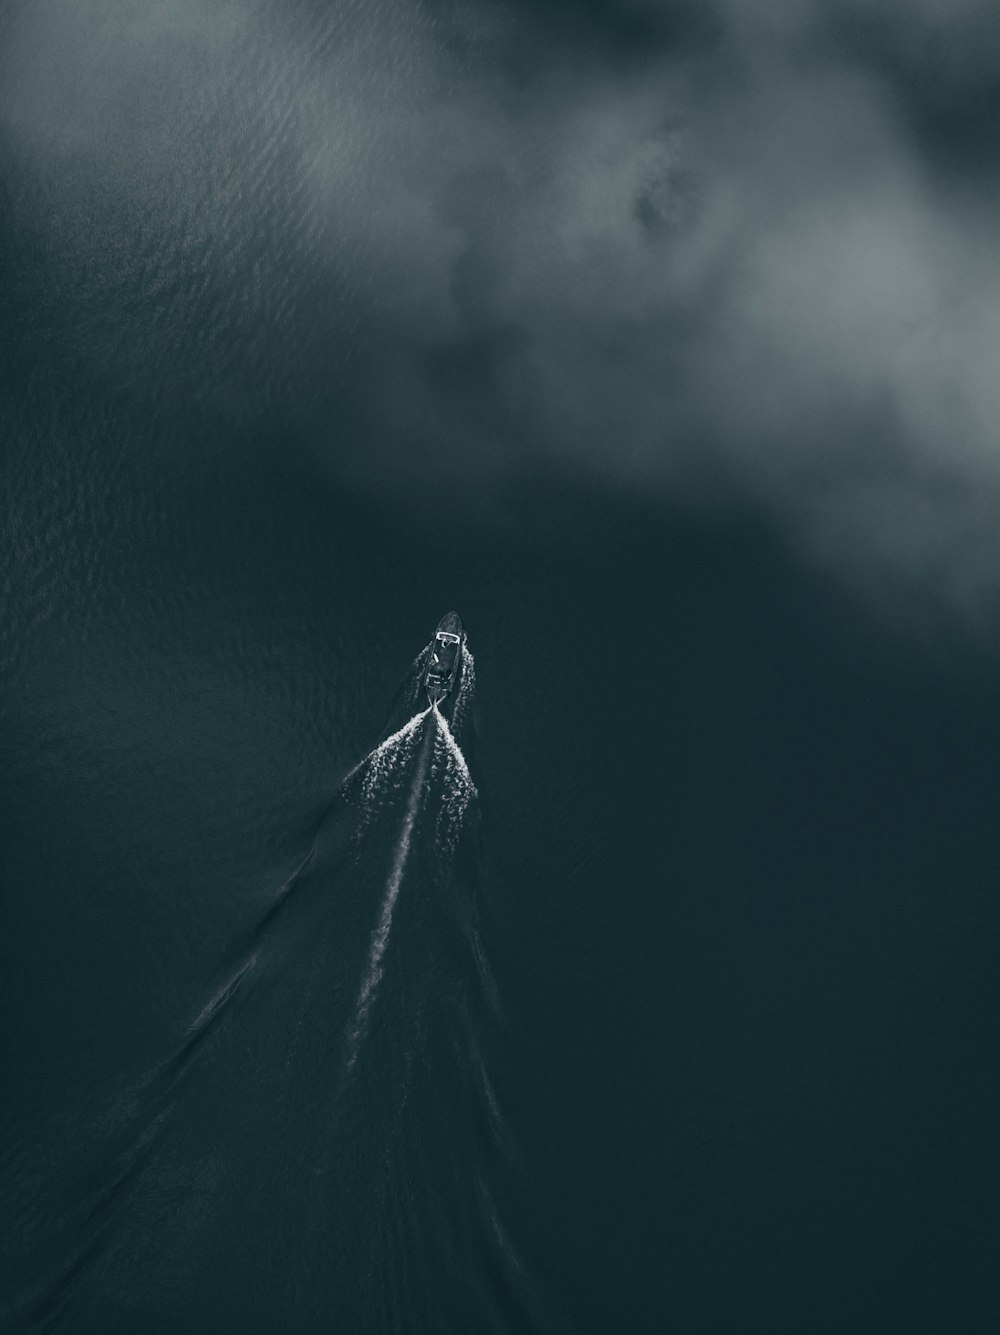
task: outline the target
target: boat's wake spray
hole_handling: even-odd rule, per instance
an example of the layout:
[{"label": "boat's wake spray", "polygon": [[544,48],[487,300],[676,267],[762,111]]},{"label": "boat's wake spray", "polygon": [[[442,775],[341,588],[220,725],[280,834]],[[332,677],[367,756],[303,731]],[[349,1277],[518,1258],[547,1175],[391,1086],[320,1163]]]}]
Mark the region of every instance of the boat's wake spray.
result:
[{"label": "boat's wake spray", "polygon": [[358,769],[363,773],[361,792],[362,815],[358,830],[359,839],[376,814],[382,809],[389,798],[398,792],[404,781],[411,760],[422,734],[422,726],[431,710],[429,705],[374,749]]},{"label": "boat's wake spray", "polygon": [[[454,734],[462,735],[467,715],[474,695],[476,681],[474,658],[464,641],[460,651],[460,669],[454,695],[454,699],[451,711],[451,726],[445,725],[447,734],[454,742]],[[467,765],[464,772],[468,775]],[[464,756],[462,762],[464,766]]]},{"label": "boat's wake spray", "polygon": [[454,850],[467,808],[478,792],[469,770],[465,757],[457,743],[447,721],[434,705],[432,712],[436,726],[431,774],[432,779],[441,783],[441,803],[435,827],[435,848],[448,857]]},{"label": "boat's wake spray", "polygon": [[[466,812],[478,793],[465,757],[448,722],[435,702],[418,712],[370,753],[344,781],[361,776],[361,814],[356,838],[360,839],[392,799],[407,790],[406,805],[395,846],[376,925],[371,937],[364,975],[359,989],[347,1035],[347,1070],[353,1067],[367,1032],[369,1017],[382,974],[382,963],[392,925],[392,920],[421,812],[437,799],[437,811],[434,823],[433,855],[439,865],[449,860],[457,843]],[[461,670],[452,708],[452,722],[458,730],[471,702],[474,685],[473,655],[462,645]],[[426,659],[425,651],[414,666]]]},{"label": "boat's wake spray", "polygon": [[[369,1014],[382,973],[382,960],[388,941],[393,915],[409,853],[424,786],[428,763],[429,737],[424,737],[417,769],[413,779],[376,926],[371,938],[364,977],[357,998],[347,1040],[347,1070],[352,1070],[367,1030]],[[413,742],[429,710],[411,720],[416,727],[407,733],[409,726],[393,736],[399,740],[391,753],[394,759],[404,747],[406,757],[412,754]],[[366,775],[364,791],[367,805],[378,792],[379,769],[373,767],[372,775]],[[382,768],[382,774],[392,774],[394,767],[391,762]]]}]

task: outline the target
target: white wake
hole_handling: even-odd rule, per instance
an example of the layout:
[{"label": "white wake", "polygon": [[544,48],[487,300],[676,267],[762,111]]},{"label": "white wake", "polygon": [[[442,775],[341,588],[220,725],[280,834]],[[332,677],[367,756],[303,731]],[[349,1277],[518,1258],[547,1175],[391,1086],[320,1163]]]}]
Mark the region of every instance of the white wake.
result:
[{"label": "white wake", "polygon": [[[352,1069],[366,1036],[369,1018],[383,971],[383,961],[421,807],[426,799],[439,795],[439,804],[434,825],[434,851],[439,861],[448,859],[454,850],[468,806],[478,794],[468,764],[451,728],[435,703],[417,713],[369,754],[345,779],[345,784],[361,772],[361,816],[357,834],[359,840],[390,799],[409,784],[404,814],[385,887],[347,1037],[347,1070]],[[457,729],[473,696],[474,666],[471,654],[463,647],[462,670],[453,705],[452,718]],[[429,718],[433,723],[433,736],[426,736],[423,725]],[[415,772],[411,765],[419,748]]]},{"label": "white wake", "polygon": [[[425,745],[421,750],[419,765],[411,786],[406,810],[375,929],[371,939],[365,973],[354,1008],[354,1018],[349,1032],[347,1065],[348,1071],[353,1067],[367,1030],[369,1014],[382,973],[382,961],[389,938],[394,908],[398,898],[422,796],[427,767],[428,749]],[[429,709],[419,715],[385,743],[410,735],[411,725],[414,734],[428,714]]]}]

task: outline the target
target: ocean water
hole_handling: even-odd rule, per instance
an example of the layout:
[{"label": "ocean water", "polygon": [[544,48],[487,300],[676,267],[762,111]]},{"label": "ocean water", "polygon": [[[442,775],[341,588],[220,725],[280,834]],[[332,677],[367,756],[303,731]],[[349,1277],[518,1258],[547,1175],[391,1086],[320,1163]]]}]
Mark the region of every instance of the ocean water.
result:
[{"label": "ocean water", "polygon": [[[227,565],[212,526],[201,583],[159,551],[121,562],[115,594],[93,590],[85,558],[78,582],[14,583],[23,628],[6,661],[3,715],[5,765],[3,1206],[5,1327],[14,1330],[555,1330],[794,1328],[875,1330],[900,1309],[928,1331],[947,1313],[939,1274],[967,1281],[956,1310],[987,1320],[980,1232],[993,1207],[980,1191],[989,1156],[992,877],[990,767],[997,726],[984,680],[917,670],[801,579],[758,532],[725,533],[616,508],[605,498],[549,501],[534,532],[393,534],[396,519],[352,525],[305,488],[242,498],[227,522],[257,539]],[[462,609],[476,666],[475,694],[453,740],[414,695],[412,652],[450,604]],[[574,545],[565,529],[594,519],[601,512],[604,536]],[[92,539],[73,527],[58,541],[87,553]],[[298,522],[267,525],[272,504]]]},{"label": "ocean water", "polygon": [[[209,26],[193,5],[105,8],[11,5],[3,17],[0,260],[3,577],[0,593],[0,1329],[113,1335],[248,1332],[678,1332],[987,1332],[997,1328],[996,783],[1000,704],[995,645],[951,627],[925,638],[856,602],[747,503],[682,504],[528,449],[488,393],[505,330],[407,361],[416,278],[384,241],[413,220],[377,204],[377,168],[407,182],[407,157],[366,106],[408,122],[392,91],[447,8],[339,6],[227,7]],[[456,608],[469,634],[458,699],[440,715],[419,698],[420,657],[439,617]],[[327,117],[353,167],[323,194],[311,186],[324,161],[310,128]],[[509,468],[465,451],[464,425],[475,442],[507,432]],[[456,300],[473,301],[476,248],[457,263]],[[484,217],[504,191],[484,178]]]}]

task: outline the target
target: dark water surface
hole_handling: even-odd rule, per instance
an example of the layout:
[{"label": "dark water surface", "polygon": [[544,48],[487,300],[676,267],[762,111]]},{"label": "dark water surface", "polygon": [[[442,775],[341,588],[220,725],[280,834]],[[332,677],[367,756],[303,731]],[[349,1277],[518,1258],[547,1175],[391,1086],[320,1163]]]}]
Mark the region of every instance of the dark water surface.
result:
[{"label": "dark water surface", "polygon": [[[122,33],[74,29],[69,17],[51,59],[92,72],[87,93],[36,72],[29,118],[22,73],[6,68],[2,203],[3,584],[0,629],[1,1328],[113,1335],[137,1332],[988,1332],[998,1321],[997,806],[1000,682],[990,646],[947,636],[934,645],[870,623],[750,513],[682,511],[534,461],[476,488],[476,472],[421,464],[420,434],[454,429],[416,402],[412,459],[380,454],[379,366],[399,356],[377,313],[350,305],[367,263],[304,192],[290,121],[305,118],[267,41],[234,41],[220,60],[185,30],[125,88],[109,79]],[[449,607],[465,619],[477,682],[454,732],[471,771],[466,779],[432,714],[375,761],[368,753],[421,709],[414,656]],[[327,58],[337,27],[302,5],[288,16],[306,72]],[[457,342],[434,365],[442,403],[479,384],[478,351]]]}]

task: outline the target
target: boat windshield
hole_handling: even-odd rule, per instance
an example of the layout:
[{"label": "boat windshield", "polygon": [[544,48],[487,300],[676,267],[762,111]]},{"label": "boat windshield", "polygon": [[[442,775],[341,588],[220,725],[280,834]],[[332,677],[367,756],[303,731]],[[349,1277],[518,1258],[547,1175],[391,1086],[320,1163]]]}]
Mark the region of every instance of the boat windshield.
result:
[{"label": "boat windshield", "polygon": [[457,653],[460,640],[458,636],[446,633],[439,633],[436,638],[430,667],[432,672],[447,673],[451,671],[457,660]]}]

